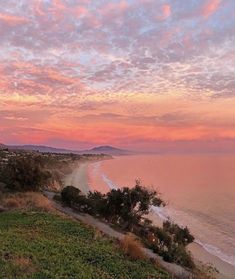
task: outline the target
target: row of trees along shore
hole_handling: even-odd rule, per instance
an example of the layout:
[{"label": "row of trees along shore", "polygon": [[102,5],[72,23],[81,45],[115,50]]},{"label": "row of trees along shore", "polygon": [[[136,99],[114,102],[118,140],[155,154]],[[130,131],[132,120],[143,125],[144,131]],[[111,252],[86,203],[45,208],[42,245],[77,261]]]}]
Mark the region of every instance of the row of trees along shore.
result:
[{"label": "row of trees along shore", "polygon": [[113,189],[105,194],[96,191],[87,193],[89,195],[83,195],[80,190],[72,186],[68,186],[63,189],[61,193],[61,199],[63,203],[81,212],[90,214],[118,227],[122,230],[132,232],[139,237],[144,244],[155,252],[163,257],[163,259],[169,262],[174,262],[182,266],[189,268],[194,268],[194,263],[190,253],[186,251],[186,246],[194,240],[194,238],[187,227],[183,228],[169,220],[164,221],[162,227],[157,227],[146,217],[152,206],[165,206],[165,202],[160,198],[158,192],[150,190],[142,186],[141,185],[140,181],[136,181],[135,187],[131,188],[125,187],[118,189]]}]

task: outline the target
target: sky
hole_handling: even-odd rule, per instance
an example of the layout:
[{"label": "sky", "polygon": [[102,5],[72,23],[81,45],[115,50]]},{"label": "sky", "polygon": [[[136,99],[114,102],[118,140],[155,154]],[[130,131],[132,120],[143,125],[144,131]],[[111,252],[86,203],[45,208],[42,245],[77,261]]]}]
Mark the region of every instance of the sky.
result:
[{"label": "sky", "polygon": [[156,151],[160,149],[217,150],[235,151],[235,0],[229,0],[94,0],[0,0],[0,142],[8,144],[37,144],[76,149],[88,148],[97,145],[109,145],[136,150]]}]

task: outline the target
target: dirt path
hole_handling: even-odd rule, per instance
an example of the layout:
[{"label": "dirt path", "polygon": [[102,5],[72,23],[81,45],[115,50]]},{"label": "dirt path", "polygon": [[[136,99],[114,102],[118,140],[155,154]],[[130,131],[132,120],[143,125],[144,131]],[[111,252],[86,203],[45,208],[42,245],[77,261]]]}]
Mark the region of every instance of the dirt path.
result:
[{"label": "dirt path", "polygon": [[[108,236],[112,238],[115,238],[120,240],[124,238],[125,234],[117,231],[112,228],[108,225],[95,218],[90,215],[86,214],[81,214],[75,211],[69,207],[65,207],[58,203],[53,200],[54,193],[46,191],[44,193],[47,198],[50,199],[53,205],[57,210],[74,218],[99,230]],[[173,263],[169,263],[165,262],[162,258],[154,253],[149,249],[145,248],[143,248],[143,250],[147,257],[154,259],[164,268],[169,272],[179,278],[183,278],[188,279],[192,278],[191,274],[183,268],[180,266]]]}]

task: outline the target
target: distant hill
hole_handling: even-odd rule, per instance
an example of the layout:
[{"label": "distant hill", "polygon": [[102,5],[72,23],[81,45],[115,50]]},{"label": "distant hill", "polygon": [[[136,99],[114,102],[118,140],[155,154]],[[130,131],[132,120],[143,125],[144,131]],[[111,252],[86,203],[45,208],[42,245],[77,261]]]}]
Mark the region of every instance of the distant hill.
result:
[{"label": "distant hill", "polygon": [[117,147],[107,146],[100,146],[85,150],[73,150],[57,148],[47,146],[37,145],[8,145],[0,144],[0,149],[8,148],[12,150],[18,150],[33,151],[37,151],[47,153],[65,153],[84,154],[105,154],[118,156],[119,155],[130,155],[134,153],[132,151],[116,148]]},{"label": "distant hill", "polygon": [[121,149],[110,146],[98,146],[100,147],[95,147],[91,149],[82,151],[82,153],[93,154],[98,154],[103,153],[101,154],[118,155],[128,155],[132,154],[132,152],[128,150]]}]

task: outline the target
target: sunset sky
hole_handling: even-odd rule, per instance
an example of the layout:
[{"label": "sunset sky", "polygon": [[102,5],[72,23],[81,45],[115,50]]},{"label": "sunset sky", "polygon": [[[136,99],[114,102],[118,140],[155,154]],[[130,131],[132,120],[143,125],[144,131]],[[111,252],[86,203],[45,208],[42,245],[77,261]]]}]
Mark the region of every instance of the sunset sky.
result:
[{"label": "sunset sky", "polygon": [[81,149],[106,144],[129,149],[154,150],[171,146],[189,146],[188,148],[205,149],[213,147],[230,150],[235,149],[235,0],[119,0],[115,1],[97,0],[0,0],[0,142],[7,144],[38,144],[75,149]]}]

